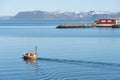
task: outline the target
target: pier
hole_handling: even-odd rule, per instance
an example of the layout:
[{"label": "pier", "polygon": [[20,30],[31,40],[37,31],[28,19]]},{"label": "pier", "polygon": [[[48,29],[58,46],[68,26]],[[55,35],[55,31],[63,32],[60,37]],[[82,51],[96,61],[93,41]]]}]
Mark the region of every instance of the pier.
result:
[{"label": "pier", "polygon": [[112,28],[120,28],[120,24],[116,24],[118,25],[112,25]]},{"label": "pier", "polygon": [[57,26],[56,28],[88,28],[86,27],[94,28],[120,28],[120,20],[118,19],[102,19],[98,20],[96,23],[96,21],[93,23],[87,23],[73,24],[62,24]]},{"label": "pier", "polygon": [[120,28],[120,25],[106,24],[100,24],[88,23],[90,24],[84,23],[86,24],[62,24],[56,27],[59,28],[85,28],[89,27],[94,28]]}]

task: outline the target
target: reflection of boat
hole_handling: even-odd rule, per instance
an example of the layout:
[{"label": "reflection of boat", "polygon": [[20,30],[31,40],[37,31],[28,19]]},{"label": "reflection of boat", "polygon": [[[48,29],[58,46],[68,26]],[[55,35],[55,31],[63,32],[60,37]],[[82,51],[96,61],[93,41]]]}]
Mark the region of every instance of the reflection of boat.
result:
[{"label": "reflection of boat", "polygon": [[36,64],[37,62],[37,60],[35,58],[34,60],[30,59],[25,59],[27,60],[23,60],[28,64]]},{"label": "reflection of boat", "polygon": [[23,54],[23,59],[26,60],[37,60],[37,45],[35,48],[35,53],[31,52],[26,52],[28,53]]}]

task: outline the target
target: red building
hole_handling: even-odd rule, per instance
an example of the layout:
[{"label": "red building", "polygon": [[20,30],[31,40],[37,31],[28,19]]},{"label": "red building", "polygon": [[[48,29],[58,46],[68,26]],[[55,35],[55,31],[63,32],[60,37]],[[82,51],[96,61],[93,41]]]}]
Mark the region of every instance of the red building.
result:
[{"label": "red building", "polygon": [[99,19],[97,23],[100,24],[117,24],[118,21],[115,19]]}]

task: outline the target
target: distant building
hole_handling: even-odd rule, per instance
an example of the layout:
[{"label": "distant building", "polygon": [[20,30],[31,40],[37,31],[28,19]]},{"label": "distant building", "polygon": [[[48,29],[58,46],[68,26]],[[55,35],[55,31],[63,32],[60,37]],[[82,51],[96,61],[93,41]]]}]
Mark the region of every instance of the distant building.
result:
[{"label": "distant building", "polygon": [[100,20],[96,21],[97,24],[120,24],[120,19],[98,19]]}]

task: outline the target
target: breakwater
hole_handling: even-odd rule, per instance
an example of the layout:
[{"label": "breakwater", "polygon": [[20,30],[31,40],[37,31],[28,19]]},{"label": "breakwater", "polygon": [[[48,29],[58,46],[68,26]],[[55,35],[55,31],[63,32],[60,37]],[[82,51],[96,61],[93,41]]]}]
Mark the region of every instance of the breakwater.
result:
[{"label": "breakwater", "polygon": [[94,28],[120,28],[120,24],[102,24],[88,23],[82,24],[84,23],[80,24],[62,24],[57,26],[56,28],[85,28],[89,27]]}]

